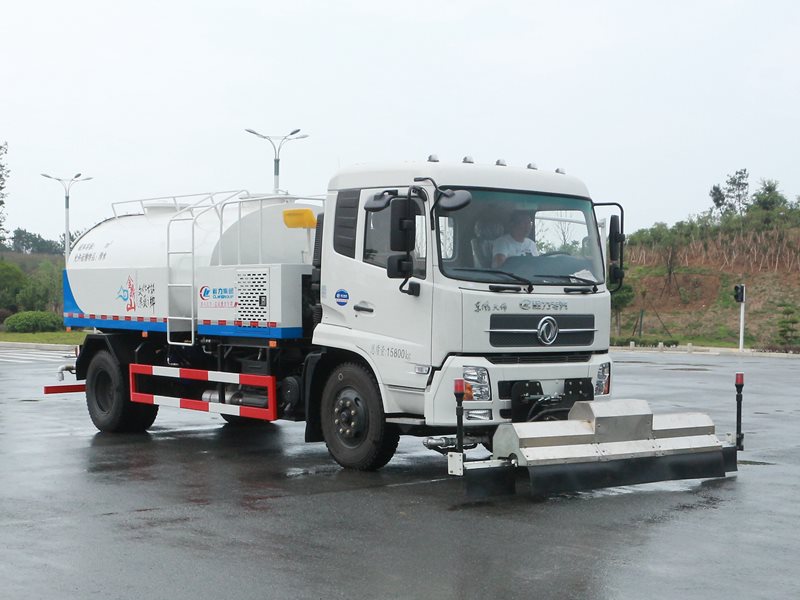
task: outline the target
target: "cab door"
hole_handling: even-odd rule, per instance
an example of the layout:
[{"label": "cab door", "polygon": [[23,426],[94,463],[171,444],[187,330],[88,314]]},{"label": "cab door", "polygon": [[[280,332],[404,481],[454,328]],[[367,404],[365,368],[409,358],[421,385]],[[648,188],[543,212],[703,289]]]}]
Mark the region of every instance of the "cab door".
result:
[{"label": "cab door", "polygon": [[[323,309],[323,324],[340,325],[339,336],[346,338],[360,353],[369,357],[376,369],[380,384],[391,387],[421,389],[426,387],[431,357],[431,328],[433,297],[433,287],[430,275],[429,230],[425,225],[425,208],[421,199],[417,199],[416,244],[414,252],[414,275],[411,280],[419,285],[419,295],[406,294],[399,290],[401,281],[387,277],[387,260],[393,253],[389,247],[390,209],[374,212],[365,212],[363,204],[381,189],[341,190],[336,194],[334,214],[326,210],[326,235],[331,235],[332,245],[325,244],[322,282],[324,286]],[[413,412],[401,402],[398,410]],[[328,228],[328,219],[334,222]]]}]

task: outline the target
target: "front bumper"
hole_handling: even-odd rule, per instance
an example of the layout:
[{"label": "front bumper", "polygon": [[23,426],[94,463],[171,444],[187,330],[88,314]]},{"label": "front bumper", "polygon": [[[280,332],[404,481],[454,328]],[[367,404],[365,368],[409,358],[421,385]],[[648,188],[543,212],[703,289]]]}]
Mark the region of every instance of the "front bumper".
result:
[{"label": "front bumper", "polygon": [[[576,354],[564,355],[560,362],[546,362],[507,364],[499,364],[483,356],[450,356],[445,362],[441,370],[437,371],[425,396],[425,425],[448,427],[456,425],[455,404],[453,393],[453,381],[463,377],[464,366],[482,367],[488,370],[491,390],[491,401],[464,401],[465,427],[486,427],[508,422],[512,420],[500,414],[510,415],[511,403],[509,382],[536,381],[541,384],[542,393],[546,395],[559,395],[564,393],[564,382],[569,379],[591,379],[593,387],[599,367],[603,364],[612,362],[608,353],[587,354],[583,356]],[[469,411],[482,411],[491,410],[491,419],[471,420]],[[605,399],[610,396],[598,396]]]}]

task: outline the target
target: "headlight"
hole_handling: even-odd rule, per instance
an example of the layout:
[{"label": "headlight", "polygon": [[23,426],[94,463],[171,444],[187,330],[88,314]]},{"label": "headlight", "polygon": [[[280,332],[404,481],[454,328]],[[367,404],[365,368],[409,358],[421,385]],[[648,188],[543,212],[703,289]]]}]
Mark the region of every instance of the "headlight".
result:
[{"label": "headlight", "polygon": [[491,400],[491,389],[488,370],[486,368],[474,366],[465,366],[463,369],[463,377],[465,384],[465,391],[464,400],[488,401]]},{"label": "headlight", "polygon": [[599,366],[596,377],[594,392],[595,396],[604,395],[608,395],[610,392],[611,370],[611,363],[604,363]]}]

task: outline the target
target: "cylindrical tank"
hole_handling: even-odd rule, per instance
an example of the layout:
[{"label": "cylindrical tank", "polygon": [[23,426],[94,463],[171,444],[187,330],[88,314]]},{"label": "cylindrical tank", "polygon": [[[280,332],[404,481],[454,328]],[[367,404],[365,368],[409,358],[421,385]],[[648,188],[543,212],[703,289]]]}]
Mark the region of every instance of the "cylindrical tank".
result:
[{"label": "cylindrical tank", "polygon": [[[139,214],[122,215],[103,221],[86,232],[75,244],[71,252],[64,277],[65,321],[67,325],[141,329],[141,323],[151,323],[150,329],[164,330],[167,317],[197,315],[198,304],[203,298],[197,293],[198,273],[207,275],[209,268],[230,269],[271,265],[297,265],[309,262],[309,243],[313,243],[313,231],[285,227],[282,213],[288,208],[309,207],[315,214],[321,211],[322,201],[308,201],[292,197],[251,197],[241,195],[217,204],[201,203],[192,208],[175,202],[151,201],[141,203]],[[208,286],[217,297],[216,288]],[[212,298],[209,290],[206,300]]]}]

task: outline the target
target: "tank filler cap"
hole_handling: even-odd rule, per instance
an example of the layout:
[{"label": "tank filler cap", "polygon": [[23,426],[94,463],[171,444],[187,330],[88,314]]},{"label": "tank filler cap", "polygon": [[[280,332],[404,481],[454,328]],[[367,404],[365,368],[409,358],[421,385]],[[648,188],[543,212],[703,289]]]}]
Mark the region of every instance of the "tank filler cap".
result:
[{"label": "tank filler cap", "polygon": [[495,164],[497,166],[507,166],[507,164],[505,160],[503,159],[498,159]]},{"label": "tank filler cap", "polygon": [[428,157],[428,162],[439,162],[439,159],[437,155],[435,154],[430,154]]}]

